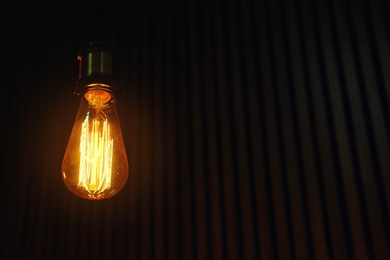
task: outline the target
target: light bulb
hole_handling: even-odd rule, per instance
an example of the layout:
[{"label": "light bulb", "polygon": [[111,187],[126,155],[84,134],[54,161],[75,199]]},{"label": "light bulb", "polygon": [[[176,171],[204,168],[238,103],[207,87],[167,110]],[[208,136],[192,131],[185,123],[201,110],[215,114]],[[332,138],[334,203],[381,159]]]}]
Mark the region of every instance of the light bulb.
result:
[{"label": "light bulb", "polygon": [[111,197],[118,193],[124,186],[128,177],[128,166],[127,157],[116,106],[116,98],[114,94],[114,87],[115,83],[112,78],[112,54],[106,46],[99,43],[91,43],[79,54],[80,68],[78,86],[76,93],[81,97],[80,105],[73,126],[62,164],[62,178],[69,191],[82,198],[92,200],[99,200]]}]

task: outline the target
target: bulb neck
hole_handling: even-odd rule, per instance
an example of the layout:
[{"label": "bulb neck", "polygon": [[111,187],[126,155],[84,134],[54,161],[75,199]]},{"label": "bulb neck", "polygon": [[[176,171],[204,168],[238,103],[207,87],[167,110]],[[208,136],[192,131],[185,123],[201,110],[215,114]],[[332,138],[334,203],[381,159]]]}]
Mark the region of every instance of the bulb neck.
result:
[{"label": "bulb neck", "polygon": [[75,94],[79,95],[83,95],[88,91],[94,89],[99,89],[104,90],[108,92],[114,96],[117,88],[117,83],[113,76],[113,52],[110,48],[106,43],[95,42],[91,42],[80,50],[78,57],[79,65],[79,75],[78,80],[76,83],[76,87]]}]

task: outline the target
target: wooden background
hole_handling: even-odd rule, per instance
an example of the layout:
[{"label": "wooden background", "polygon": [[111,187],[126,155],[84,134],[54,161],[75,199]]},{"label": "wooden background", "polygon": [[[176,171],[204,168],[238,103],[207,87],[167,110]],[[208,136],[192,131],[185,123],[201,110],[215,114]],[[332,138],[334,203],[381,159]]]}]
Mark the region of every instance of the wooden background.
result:
[{"label": "wooden background", "polygon": [[[167,259],[201,260],[346,259],[390,260],[390,4],[387,0],[312,1],[308,0],[206,1],[75,1],[49,2],[42,4],[32,1],[20,0],[1,5],[1,28],[1,161],[0,165],[1,219],[1,259]],[[112,43],[118,54],[117,78],[124,90],[117,101],[130,167],[128,183],[117,196],[100,202],[79,199],[67,190],[61,179],[61,163],[80,100],[73,93],[78,71],[77,52],[88,42],[97,40]]]}]

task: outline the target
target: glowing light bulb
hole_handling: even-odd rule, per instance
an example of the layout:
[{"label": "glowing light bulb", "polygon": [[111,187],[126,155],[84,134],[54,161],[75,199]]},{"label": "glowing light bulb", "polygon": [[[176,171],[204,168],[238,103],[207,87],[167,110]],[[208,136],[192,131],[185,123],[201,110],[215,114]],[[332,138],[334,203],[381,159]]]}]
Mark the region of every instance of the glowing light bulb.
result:
[{"label": "glowing light bulb", "polygon": [[99,200],[111,197],[118,193],[124,186],[128,177],[128,166],[127,157],[122,135],[118,114],[116,108],[116,101],[113,89],[114,82],[112,78],[111,54],[108,49],[101,44],[91,43],[87,48],[82,51],[79,57],[80,65],[80,69],[77,94],[81,96],[80,104],[63,160],[62,167],[62,179],[69,190],[76,195],[82,198],[92,200]]}]

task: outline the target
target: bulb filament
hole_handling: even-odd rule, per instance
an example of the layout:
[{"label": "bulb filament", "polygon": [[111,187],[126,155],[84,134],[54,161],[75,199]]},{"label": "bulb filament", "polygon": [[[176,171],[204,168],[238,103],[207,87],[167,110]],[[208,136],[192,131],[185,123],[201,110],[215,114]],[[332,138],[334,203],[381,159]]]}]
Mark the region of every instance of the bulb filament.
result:
[{"label": "bulb filament", "polygon": [[111,184],[113,148],[113,140],[110,136],[110,128],[106,117],[102,122],[94,118],[90,127],[88,115],[82,125],[82,131],[80,141],[80,156],[79,179],[78,185],[88,191],[93,198],[98,197],[101,193],[110,188]]}]

